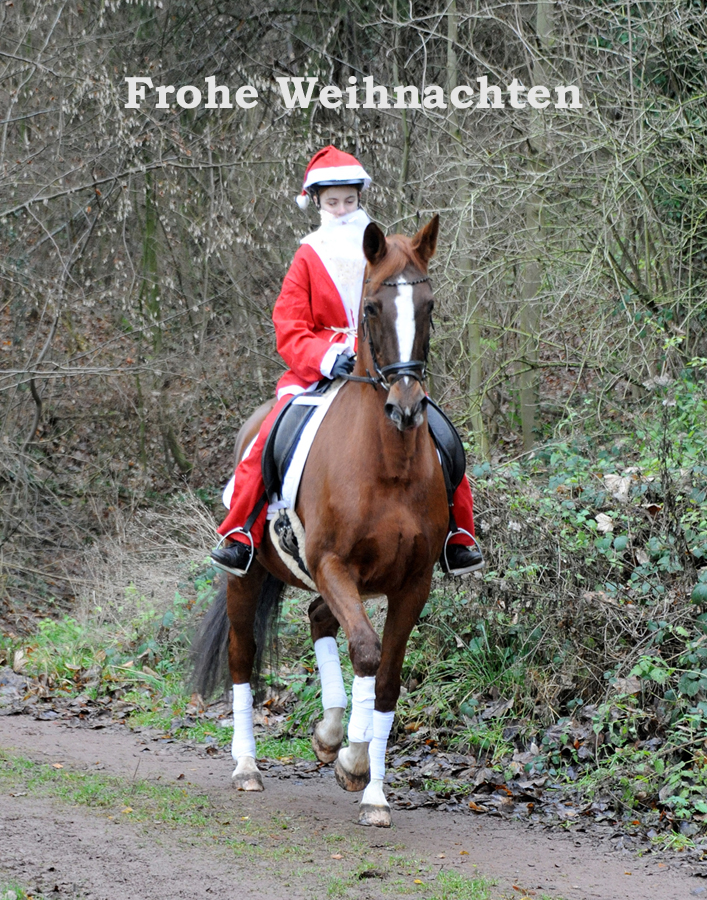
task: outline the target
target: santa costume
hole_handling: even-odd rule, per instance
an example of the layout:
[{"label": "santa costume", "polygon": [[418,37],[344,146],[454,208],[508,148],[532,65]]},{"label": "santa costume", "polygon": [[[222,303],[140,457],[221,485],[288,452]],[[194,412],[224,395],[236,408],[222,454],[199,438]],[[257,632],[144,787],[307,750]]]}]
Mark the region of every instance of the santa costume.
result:
[{"label": "santa costume", "polygon": [[[261,469],[262,452],[272,425],[292,395],[313,389],[322,378],[330,378],[352,371],[356,345],[356,334],[366,261],[362,251],[363,233],[370,220],[361,207],[338,216],[321,209],[321,226],[302,240],[285,278],[273,312],[278,351],[290,369],[277,382],[277,403],[263,422],[257,437],[235,470],[229,513],[217,532],[223,536],[257,549],[263,539],[268,505],[262,501],[265,491]],[[356,186],[360,191],[368,187],[371,179],[356,158],[330,145],[316,153],[306,168],[302,192],[297,199],[298,205],[304,209],[310,197],[328,185]],[[471,548],[475,563],[466,566],[463,572],[450,568],[453,573],[464,574],[484,565],[481,553],[474,547],[473,502],[468,480],[464,476],[453,497],[453,514],[457,529],[448,544]],[[244,570],[228,563],[229,546],[212,551],[213,562],[229,571],[242,575]]]}]

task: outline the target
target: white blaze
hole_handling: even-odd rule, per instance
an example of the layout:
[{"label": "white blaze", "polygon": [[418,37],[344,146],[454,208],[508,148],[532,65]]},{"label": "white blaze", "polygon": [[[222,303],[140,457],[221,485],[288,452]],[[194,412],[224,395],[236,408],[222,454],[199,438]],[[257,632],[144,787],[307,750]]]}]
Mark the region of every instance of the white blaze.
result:
[{"label": "white blaze", "polygon": [[397,313],[395,322],[399,351],[399,362],[407,362],[411,360],[415,334],[415,315],[413,299],[413,289],[411,285],[405,284],[403,278],[398,281],[398,291],[395,301]]}]

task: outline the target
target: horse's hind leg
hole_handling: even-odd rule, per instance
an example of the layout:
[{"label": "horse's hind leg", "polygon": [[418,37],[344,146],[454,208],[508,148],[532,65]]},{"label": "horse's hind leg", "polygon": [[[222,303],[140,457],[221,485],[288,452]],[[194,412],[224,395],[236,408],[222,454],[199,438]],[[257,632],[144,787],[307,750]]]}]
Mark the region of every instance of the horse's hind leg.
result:
[{"label": "horse's hind leg", "polygon": [[321,762],[329,763],[335,760],[343,740],[343,718],[347,702],[336,638],[339,627],[339,623],[321,596],[317,596],[311,603],[308,610],[311,634],[314,646],[322,687],[322,696],[323,718],[315,727],[312,738],[312,746],[317,757]]},{"label": "horse's hind leg", "polygon": [[255,760],[256,754],[253,726],[253,699],[250,681],[256,650],[253,626],[259,597],[266,573],[255,561],[249,574],[242,578],[228,576],[227,607],[230,624],[228,652],[229,668],[233,685],[233,706],[234,728],[232,747],[232,755],[236,764],[232,777],[233,784],[238,790],[253,791],[263,791],[263,781]]}]

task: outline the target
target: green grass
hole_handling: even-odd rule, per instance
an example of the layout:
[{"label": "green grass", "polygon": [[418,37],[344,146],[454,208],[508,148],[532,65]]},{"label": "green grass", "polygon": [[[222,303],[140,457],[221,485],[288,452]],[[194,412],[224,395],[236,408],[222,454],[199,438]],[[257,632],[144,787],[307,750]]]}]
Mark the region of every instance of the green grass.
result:
[{"label": "green grass", "polygon": [[197,828],[208,826],[212,817],[211,805],[208,797],[190,792],[182,788],[155,784],[138,779],[128,782],[124,779],[96,773],[77,772],[47,764],[37,763],[25,757],[10,755],[0,750],[0,785],[14,787],[19,784],[27,793],[43,796],[50,796],[75,806],[86,806],[110,815],[110,817],[127,816],[133,821],[175,826],[184,824]]},{"label": "green grass", "polygon": [[[28,900],[28,894],[25,888],[23,888],[18,882],[6,882],[0,879],[0,900]],[[39,896],[33,893],[32,897],[36,900],[40,900]]]},{"label": "green grass", "polygon": [[381,884],[382,892],[389,895],[403,894],[409,896],[419,897],[423,900],[496,900],[500,896],[495,891],[491,892],[495,882],[481,877],[468,877],[455,871],[443,870],[434,875],[428,866],[418,863],[412,866],[407,866],[401,878],[400,866],[392,879],[385,879]]},{"label": "green grass", "polygon": [[[304,737],[293,737],[281,736],[279,737],[261,737],[256,740],[257,753],[259,758],[268,758],[291,761],[293,759],[316,760],[311,744],[311,739]],[[230,743],[232,729],[223,729],[228,734]]]}]

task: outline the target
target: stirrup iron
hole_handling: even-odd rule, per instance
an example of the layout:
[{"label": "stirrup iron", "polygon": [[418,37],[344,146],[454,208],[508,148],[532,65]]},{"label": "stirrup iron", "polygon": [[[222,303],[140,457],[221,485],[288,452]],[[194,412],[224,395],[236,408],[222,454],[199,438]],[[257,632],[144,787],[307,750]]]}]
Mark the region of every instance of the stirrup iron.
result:
[{"label": "stirrup iron", "polygon": [[458,526],[455,531],[449,531],[446,537],[441,557],[441,560],[443,560],[446,573],[451,574],[451,568],[447,556],[447,549],[450,539],[460,533],[468,536],[472,541],[477,550],[482,554],[481,546],[475,536],[465,529]]},{"label": "stirrup iron", "polygon": [[250,557],[243,571],[243,575],[247,574],[255,555],[255,548],[253,539],[249,531],[240,526],[230,529],[225,535],[221,536],[221,538],[214,549],[215,550],[220,549],[224,542],[234,533],[240,533],[246,536],[250,543]]}]

